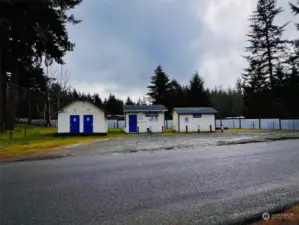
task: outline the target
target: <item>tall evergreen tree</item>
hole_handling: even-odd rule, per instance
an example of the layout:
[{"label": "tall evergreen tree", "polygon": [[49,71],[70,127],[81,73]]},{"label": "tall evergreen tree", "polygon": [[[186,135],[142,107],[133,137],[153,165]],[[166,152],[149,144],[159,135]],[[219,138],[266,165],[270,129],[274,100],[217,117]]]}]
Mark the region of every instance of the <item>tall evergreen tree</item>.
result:
[{"label": "tall evergreen tree", "polygon": [[292,70],[288,75],[286,81],[285,79],[284,88],[284,102],[286,106],[285,110],[289,111],[288,112],[287,118],[299,118],[299,111],[298,113],[299,105],[298,99],[299,93],[299,72],[296,66],[295,65],[292,69]]},{"label": "tall evergreen tree", "polygon": [[140,97],[139,97],[136,103],[136,105],[142,105],[142,101]]},{"label": "tall evergreen tree", "polygon": [[105,108],[110,114],[115,115],[122,115],[123,113],[123,107],[124,105],[122,100],[118,99],[112,94],[110,94],[108,98],[104,102],[104,106]]},{"label": "tall evergreen tree", "polygon": [[287,23],[281,26],[275,24],[275,18],[284,10],[277,6],[277,0],[258,0],[257,6],[250,18],[250,32],[248,33],[249,41],[249,46],[245,47],[248,54],[246,57],[249,65],[244,74],[243,73],[244,89],[244,99],[247,110],[246,112],[247,116],[264,116],[262,117],[272,116],[277,106],[275,103],[275,97],[277,97],[275,85],[278,73],[277,72],[279,65],[287,60],[284,56],[285,46],[286,48],[285,41],[281,39]]},{"label": "tall evergreen tree", "polygon": [[188,101],[188,105],[191,107],[206,107],[210,106],[210,103],[208,93],[204,86],[204,81],[202,77],[200,77],[198,73],[195,73],[191,79],[188,88],[187,95]]},{"label": "tall evergreen tree", "polygon": [[167,105],[167,97],[169,93],[170,84],[169,83],[169,79],[168,75],[164,72],[162,66],[160,65],[155,69],[154,74],[151,78],[151,85],[148,86],[149,92],[146,94],[150,97],[150,101],[154,104],[162,104]]},{"label": "tall evergreen tree", "polygon": [[285,49],[285,41],[282,40],[282,36],[284,31],[287,24],[280,26],[276,25],[274,21],[279,14],[283,11],[282,8],[277,6],[277,0],[258,0],[257,7],[249,19],[251,23],[250,26],[251,30],[248,34],[249,40],[248,40],[250,45],[246,47],[246,50],[249,54],[246,59],[250,62],[254,61],[262,74],[264,79],[263,82],[269,86],[269,89],[273,87],[275,76],[275,72],[278,65],[282,59],[282,54]]},{"label": "tall evergreen tree", "polygon": [[169,98],[168,103],[169,101],[170,108],[167,109],[171,112],[172,112],[173,108],[176,107],[180,107],[187,106],[187,98],[185,89],[187,89],[181,85],[175,80],[173,79],[170,83],[170,90],[168,98]]},{"label": "tall evergreen tree", "polygon": [[136,105],[134,103],[128,95],[126,102],[125,101],[125,105]]},{"label": "tall evergreen tree", "polygon": [[[68,33],[66,27],[67,23],[75,24],[79,22],[68,10],[80,4],[82,0],[62,0],[58,1],[54,0],[41,1],[29,0],[24,1],[18,0],[11,0],[7,1],[0,1],[0,87],[0,131],[2,130],[3,124],[3,110],[6,106],[4,105],[9,103],[11,112],[6,119],[7,128],[13,128],[17,108],[18,92],[18,81],[20,76],[25,76],[21,72],[23,66],[31,64],[36,67],[40,67],[40,63],[43,59],[46,64],[50,64],[54,61],[63,65],[63,57],[65,53],[72,50],[75,45],[69,41]],[[9,101],[3,101],[6,89],[3,82],[8,71],[11,73],[11,81],[9,97]]]},{"label": "tall evergreen tree", "polygon": [[103,106],[103,103],[99,95],[98,94],[94,94],[92,97],[93,102],[96,106],[101,107]]},{"label": "tall evergreen tree", "polygon": [[[297,0],[296,4],[295,4],[291,2],[289,3],[292,11],[295,15],[299,15],[299,0]],[[297,30],[299,30],[299,23],[296,24]]]},{"label": "tall evergreen tree", "polygon": [[[299,38],[298,38],[293,41],[292,41],[294,48],[293,54],[291,54],[290,61],[291,66],[292,64],[292,69],[290,73],[289,73],[285,82],[285,92],[284,94],[285,98],[285,102],[289,111],[289,117],[294,118],[299,118],[298,107],[299,109],[299,104],[297,100],[296,101],[296,96],[299,96]],[[290,6],[293,13],[297,16],[299,15],[299,0],[297,0],[295,4],[291,2],[290,1]],[[296,27],[299,32],[299,23],[296,23]]]}]

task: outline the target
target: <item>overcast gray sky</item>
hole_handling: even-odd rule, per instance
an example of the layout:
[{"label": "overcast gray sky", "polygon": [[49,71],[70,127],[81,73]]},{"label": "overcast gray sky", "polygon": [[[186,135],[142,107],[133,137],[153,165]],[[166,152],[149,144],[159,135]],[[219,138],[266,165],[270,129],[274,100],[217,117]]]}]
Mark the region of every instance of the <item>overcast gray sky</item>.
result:
[{"label": "overcast gray sky", "polygon": [[[193,73],[197,71],[204,77],[207,87],[212,88],[220,85],[224,87],[233,86],[242,69],[246,64],[242,57],[246,43],[246,34],[248,30],[248,18],[256,6],[257,0],[85,0],[74,12],[77,18],[84,20],[81,24],[69,28],[70,38],[76,45],[75,50],[67,55],[65,59],[67,68],[71,74],[72,82],[79,91],[93,93],[97,93],[103,98],[112,93],[123,99],[130,95],[135,100],[146,94],[150,79],[156,66],[160,63],[168,75],[183,84],[187,83]],[[286,10],[276,21],[281,24],[294,18],[291,13],[288,6],[288,0],[278,0],[280,6]],[[285,36],[290,37],[296,35],[293,21],[289,26]]]}]

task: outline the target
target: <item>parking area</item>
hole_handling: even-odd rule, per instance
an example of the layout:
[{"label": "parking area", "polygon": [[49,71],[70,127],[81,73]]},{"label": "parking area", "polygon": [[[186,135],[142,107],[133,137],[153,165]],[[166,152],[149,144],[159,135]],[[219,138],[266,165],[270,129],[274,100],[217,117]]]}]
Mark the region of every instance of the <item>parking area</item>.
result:
[{"label": "parking area", "polygon": [[148,151],[171,150],[192,148],[196,147],[229,145],[273,141],[284,139],[299,139],[299,132],[279,131],[227,131],[223,133],[211,133],[177,134],[143,134],[119,138],[97,141],[93,143],[69,146],[60,152],[66,155],[95,155],[102,154],[125,153],[132,153],[142,151]]}]

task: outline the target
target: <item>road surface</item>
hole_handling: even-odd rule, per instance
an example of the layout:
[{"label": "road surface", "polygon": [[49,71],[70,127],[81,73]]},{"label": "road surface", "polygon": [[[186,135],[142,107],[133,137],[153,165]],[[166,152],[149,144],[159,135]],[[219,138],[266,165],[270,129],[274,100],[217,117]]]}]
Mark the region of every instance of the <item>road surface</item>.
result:
[{"label": "road surface", "polygon": [[226,146],[197,147],[185,149],[105,155],[101,156],[88,156],[68,157],[51,160],[11,163],[3,163],[0,167],[1,174],[0,193],[0,207],[1,225],[48,225],[65,224],[80,225],[153,224],[229,224],[292,202],[299,201],[299,140],[276,142]]}]

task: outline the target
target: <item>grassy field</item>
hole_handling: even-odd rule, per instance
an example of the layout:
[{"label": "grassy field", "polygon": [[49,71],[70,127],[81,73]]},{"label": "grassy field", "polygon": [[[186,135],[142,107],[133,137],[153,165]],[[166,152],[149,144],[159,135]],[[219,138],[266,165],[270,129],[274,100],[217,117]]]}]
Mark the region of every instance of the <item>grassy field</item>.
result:
[{"label": "grassy field", "polygon": [[57,133],[57,128],[40,127],[21,124],[17,124],[15,128],[11,134],[7,131],[3,133],[0,133],[0,159],[10,157],[20,156],[46,152],[51,151],[55,151],[59,147],[80,143],[96,141],[101,139],[119,137],[128,135],[121,130],[123,129],[109,129],[108,135],[106,136],[67,137],[56,137],[52,135]]}]

